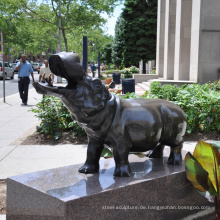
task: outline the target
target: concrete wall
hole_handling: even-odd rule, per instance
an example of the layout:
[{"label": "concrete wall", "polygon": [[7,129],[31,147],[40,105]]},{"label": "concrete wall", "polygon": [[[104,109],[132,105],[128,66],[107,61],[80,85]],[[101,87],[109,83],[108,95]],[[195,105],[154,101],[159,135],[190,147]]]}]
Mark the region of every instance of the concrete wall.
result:
[{"label": "concrete wall", "polygon": [[135,79],[135,84],[139,83],[146,82],[151,79],[158,79],[158,74],[133,74],[133,78]]},{"label": "concrete wall", "polygon": [[202,82],[201,83],[209,81],[213,81],[218,79],[218,73],[217,69],[220,68],[220,1],[218,0],[202,0],[201,9],[201,14],[200,21],[201,19],[200,28],[201,29],[200,36],[200,40],[199,45],[200,49],[199,58],[199,63],[198,82]]}]

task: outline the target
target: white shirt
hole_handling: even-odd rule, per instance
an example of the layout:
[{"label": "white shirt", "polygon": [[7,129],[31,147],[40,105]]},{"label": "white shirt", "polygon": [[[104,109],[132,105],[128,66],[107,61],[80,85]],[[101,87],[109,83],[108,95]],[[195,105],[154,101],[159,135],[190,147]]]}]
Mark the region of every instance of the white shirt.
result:
[{"label": "white shirt", "polygon": [[49,65],[48,67],[42,66],[40,70],[40,75],[42,76],[44,72],[45,74],[45,78],[48,78],[51,72],[49,68]]}]

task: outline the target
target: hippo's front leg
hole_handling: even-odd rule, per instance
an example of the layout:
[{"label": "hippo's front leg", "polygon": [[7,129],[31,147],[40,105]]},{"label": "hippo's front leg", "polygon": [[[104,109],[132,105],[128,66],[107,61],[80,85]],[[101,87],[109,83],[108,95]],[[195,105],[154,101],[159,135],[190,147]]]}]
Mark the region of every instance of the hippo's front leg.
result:
[{"label": "hippo's front leg", "polygon": [[100,142],[90,137],[88,137],[88,142],[87,154],[87,158],[85,163],[79,170],[79,172],[84,173],[94,173],[99,171],[99,160],[104,147],[103,143]]}]

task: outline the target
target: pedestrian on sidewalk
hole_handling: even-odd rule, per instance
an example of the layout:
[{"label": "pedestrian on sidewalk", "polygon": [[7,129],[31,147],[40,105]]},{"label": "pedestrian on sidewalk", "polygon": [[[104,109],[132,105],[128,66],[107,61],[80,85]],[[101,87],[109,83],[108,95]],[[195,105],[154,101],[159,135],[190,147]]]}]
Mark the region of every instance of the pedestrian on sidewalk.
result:
[{"label": "pedestrian on sidewalk", "polygon": [[18,87],[20,95],[21,100],[22,98],[22,103],[25,105],[27,105],[28,97],[28,92],[30,81],[30,77],[29,79],[30,74],[31,74],[33,82],[34,82],[34,78],[33,71],[32,67],[30,63],[26,61],[26,57],[25,54],[22,54],[21,57],[20,62],[18,62],[15,69],[18,71]]},{"label": "pedestrian on sidewalk", "polygon": [[91,67],[93,75],[94,78],[95,76],[96,68],[94,62]]}]

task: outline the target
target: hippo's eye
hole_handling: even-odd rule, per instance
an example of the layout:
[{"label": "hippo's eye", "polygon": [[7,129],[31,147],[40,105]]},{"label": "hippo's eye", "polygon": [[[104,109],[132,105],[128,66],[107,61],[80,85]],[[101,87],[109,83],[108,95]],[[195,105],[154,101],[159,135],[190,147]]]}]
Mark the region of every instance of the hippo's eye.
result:
[{"label": "hippo's eye", "polygon": [[100,90],[102,88],[102,84],[100,80],[94,80],[92,84],[93,89],[96,90]]}]

